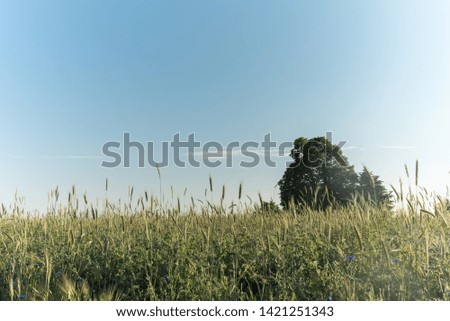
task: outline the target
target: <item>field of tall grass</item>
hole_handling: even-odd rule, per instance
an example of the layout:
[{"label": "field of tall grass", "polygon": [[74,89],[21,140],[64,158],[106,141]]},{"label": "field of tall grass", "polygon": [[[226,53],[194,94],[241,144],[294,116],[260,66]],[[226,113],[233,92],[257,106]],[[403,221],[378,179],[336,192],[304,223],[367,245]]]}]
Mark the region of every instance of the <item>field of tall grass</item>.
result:
[{"label": "field of tall grass", "polygon": [[[115,204],[106,201],[99,207],[90,204],[86,196],[78,198],[74,188],[63,206],[57,189],[51,193],[48,212],[40,214],[25,213],[19,202],[11,207],[2,206],[0,214],[0,300],[446,300],[450,298],[450,214],[443,200],[426,194],[423,190],[409,193],[395,192],[396,201],[406,205],[395,209],[371,207],[368,202],[356,202],[346,207],[329,208],[325,211],[315,211],[307,208],[278,211],[256,204],[215,204],[194,202],[189,206],[159,204],[158,198],[146,194],[133,201],[133,190],[130,191],[130,202]],[[433,206],[426,209],[425,202]]]}]

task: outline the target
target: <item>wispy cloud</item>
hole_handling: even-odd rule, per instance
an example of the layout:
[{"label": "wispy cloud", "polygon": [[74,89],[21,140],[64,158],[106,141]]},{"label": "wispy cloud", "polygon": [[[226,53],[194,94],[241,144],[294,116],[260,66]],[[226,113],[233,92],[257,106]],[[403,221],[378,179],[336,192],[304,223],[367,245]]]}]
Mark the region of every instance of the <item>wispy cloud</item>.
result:
[{"label": "wispy cloud", "polygon": [[18,159],[46,159],[59,160],[80,159],[102,159],[102,157],[100,156],[79,155],[32,155],[28,156],[20,155],[13,155],[9,157],[11,158]]},{"label": "wispy cloud", "polygon": [[[203,151],[196,151],[192,153],[187,153],[183,156],[192,155],[196,157],[200,157],[207,158],[205,157],[214,158],[226,158],[229,154],[232,158],[239,157],[246,157],[242,152],[242,150],[238,148],[230,150],[223,150],[222,156],[217,156],[216,151],[205,152]],[[272,149],[267,153],[264,149],[260,148],[249,148],[247,151],[250,153],[255,153],[259,155],[259,156],[263,156],[267,154],[273,157],[289,157],[290,151],[286,150],[283,156],[278,149]]]},{"label": "wispy cloud", "polygon": [[345,151],[354,151],[352,150],[361,151],[366,151],[366,148],[355,146],[350,146],[346,147],[343,147],[342,150]]},{"label": "wispy cloud", "polygon": [[59,156],[46,156],[43,158],[54,159],[102,159],[102,157],[98,156],[94,156],[76,155],[61,155]]},{"label": "wispy cloud", "polygon": [[379,146],[376,148],[385,149],[389,149],[406,150],[414,149],[417,147],[413,146],[407,146],[395,145],[389,146],[391,145],[385,145],[383,146]]},{"label": "wispy cloud", "polygon": [[269,153],[267,153],[262,149],[258,149],[260,150],[256,150],[255,152],[260,155],[263,156],[267,154],[274,157],[289,157],[290,155],[290,150],[285,150],[283,154],[277,149],[270,149]]},{"label": "wispy cloud", "polygon": [[[216,150],[208,152],[200,151],[196,151],[192,153],[186,153],[182,155],[184,156],[188,156],[190,155],[196,157],[207,158],[226,158],[227,156],[227,152],[226,150],[222,151],[221,155],[217,155],[219,154]],[[231,156],[232,157],[237,157],[242,156],[242,153],[237,149],[233,150],[228,151],[228,152]]]}]

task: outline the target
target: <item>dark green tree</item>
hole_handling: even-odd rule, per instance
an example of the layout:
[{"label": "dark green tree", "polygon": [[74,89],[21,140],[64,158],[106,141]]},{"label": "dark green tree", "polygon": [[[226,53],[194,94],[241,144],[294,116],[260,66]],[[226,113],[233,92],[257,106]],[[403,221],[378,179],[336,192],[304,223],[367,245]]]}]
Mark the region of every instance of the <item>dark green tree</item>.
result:
[{"label": "dark green tree", "polygon": [[294,160],[288,167],[279,183],[280,191],[281,205],[285,208],[292,206],[305,205],[315,209],[324,209],[333,204],[344,204],[352,200],[357,188],[358,182],[358,176],[355,172],[354,167],[349,165],[346,157],[344,156],[340,147],[331,143],[326,137],[318,137],[310,139],[301,137],[295,140],[294,145],[290,155]]},{"label": "dark green tree", "polygon": [[391,198],[391,194],[387,191],[379,177],[370,172],[365,166],[363,170],[359,175],[358,190],[358,195],[366,201],[370,201],[374,206],[390,205],[392,201]]},{"label": "dark green tree", "polygon": [[279,213],[281,210],[277,204],[272,200],[268,202],[263,201],[261,204],[261,211],[264,212],[273,214],[274,213]]}]

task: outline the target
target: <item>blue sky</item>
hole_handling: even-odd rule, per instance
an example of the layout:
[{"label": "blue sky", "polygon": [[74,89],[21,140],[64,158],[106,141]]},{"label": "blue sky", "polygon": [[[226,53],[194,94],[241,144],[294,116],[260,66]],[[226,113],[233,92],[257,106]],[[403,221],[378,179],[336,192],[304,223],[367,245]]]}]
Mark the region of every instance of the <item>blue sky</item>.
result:
[{"label": "blue sky", "polygon": [[[0,202],[11,203],[16,190],[25,197],[27,208],[45,208],[48,192],[57,185],[65,192],[75,183],[80,193],[87,191],[91,200],[104,197],[104,180],[109,177],[111,198],[126,198],[129,184],[135,186],[137,192],[148,190],[159,194],[159,181],[154,168],[103,169],[101,147],[106,141],[121,140],[124,131],[137,141],[170,141],[177,132],[185,138],[192,132],[201,142],[261,141],[267,132],[278,142],[291,141],[300,136],[311,137],[322,136],[331,130],[336,141],[347,140],[345,154],[358,169],[365,164],[389,184],[397,184],[405,163],[412,167],[419,158],[421,183],[431,189],[444,194],[450,178],[450,151],[448,147],[450,110],[450,3],[446,1],[250,1],[0,1]],[[275,185],[283,173],[284,159],[276,169],[261,165],[255,169],[233,168],[178,168],[171,166],[162,169],[163,185],[166,195],[172,185],[176,194],[188,189],[188,194],[201,199],[211,174],[217,187],[226,184],[229,196],[236,198],[239,182],[244,181],[244,193],[253,198],[259,191],[267,198],[279,198]]]}]

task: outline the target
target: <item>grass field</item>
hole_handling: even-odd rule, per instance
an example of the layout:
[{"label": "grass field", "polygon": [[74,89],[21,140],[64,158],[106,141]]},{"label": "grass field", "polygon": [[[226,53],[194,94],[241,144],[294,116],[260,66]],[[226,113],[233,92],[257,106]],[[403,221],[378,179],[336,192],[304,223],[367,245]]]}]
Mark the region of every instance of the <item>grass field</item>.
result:
[{"label": "grass field", "polygon": [[3,207],[0,216],[0,300],[446,300],[450,298],[450,214],[441,201],[437,199],[433,211],[420,210],[421,203],[418,198],[409,198],[406,208],[394,212],[361,204],[319,212],[308,209],[276,212],[261,209],[258,205],[243,205],[235,206],[194,204],[189,207],[162,205],[153,197],[144,196],[129,204],[115,205],[107,202],[100,208],[95,208],[82,198],[78,203],[74,189],[66,206],[56,202],[58,191],[53,191],[48,212],[41,215],[26,214],[19,205],[9,208]]}]

